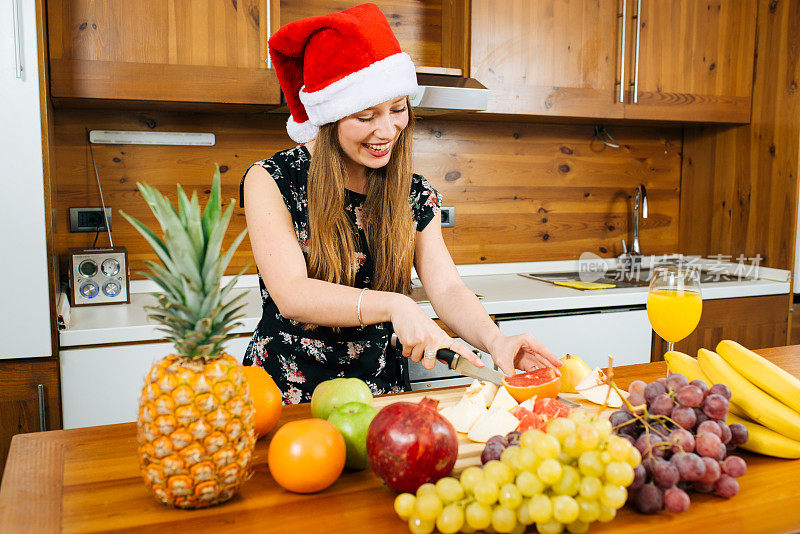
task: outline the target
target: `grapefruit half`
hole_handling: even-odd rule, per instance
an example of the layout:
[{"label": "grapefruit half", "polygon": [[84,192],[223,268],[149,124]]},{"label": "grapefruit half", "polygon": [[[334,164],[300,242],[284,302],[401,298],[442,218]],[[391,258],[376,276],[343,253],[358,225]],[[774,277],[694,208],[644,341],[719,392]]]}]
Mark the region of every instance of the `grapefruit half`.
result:
[{"label": "grapefruit half", "polygon": [[503,378],[503,384],[511,396],[518,402],[522,402],[534,396],[535,395],[538,399],[545,398],[554,398],[558,396],[561,388],[561,380],[553,368],[545,367]]}]

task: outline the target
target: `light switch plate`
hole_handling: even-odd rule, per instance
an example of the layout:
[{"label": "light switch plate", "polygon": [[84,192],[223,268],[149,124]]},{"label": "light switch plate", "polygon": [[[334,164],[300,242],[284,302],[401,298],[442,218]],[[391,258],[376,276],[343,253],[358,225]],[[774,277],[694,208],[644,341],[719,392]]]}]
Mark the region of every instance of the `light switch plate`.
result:
[{"label": "light switch plate", "polygon": [[441,227],[454,227],[455,210],[454,206],[443,206],[441,209]]}]

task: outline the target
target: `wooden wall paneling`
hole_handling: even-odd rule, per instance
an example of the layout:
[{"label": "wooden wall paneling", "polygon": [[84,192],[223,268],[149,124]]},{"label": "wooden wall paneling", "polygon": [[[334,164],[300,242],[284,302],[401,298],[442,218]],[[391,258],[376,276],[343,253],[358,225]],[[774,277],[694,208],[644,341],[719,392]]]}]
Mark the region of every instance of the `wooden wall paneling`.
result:
[{"label": "wooden wall paneling", "polygon": [[442,229],[456,263],[531,261],[576,258],[586,250],[608,258],[621,253],[621,239],[632,242],[631,196],[637,183],[646,183],[651,217],[640,222],[642,250],[646,254],[665,254],[677,250],[677,217],[679,198],[680,131],[675,129],[611,128],[611,132],[622,145],[620,149],[606,147],[593,138],[593,127],[587,126],[482,123],[479,130],[472,123],[423,120],[416,129],[415,165],[443,193],[445,205],[455,205],[455,227]]},{"label": "wooden wall paneling", "polygon": [[631,36],[628,49],[629,94],[626,99],[625,118],[679,120],[699,122],[749,122],[752,87],[757,0],[726,1],[642,0],[638,71],[638,103],[633,104],[633,85],[636,68],[636,2],[631,2]]},{"label": "wooden wall paneling", "polygon": [[623,116],[623,105],[618,102],[618,93],[621,23],[617,15],[619,8],[617,1],[587,1],[565,2],[558,0],[518,0],[503,3],[502,9],[493,0],[472,0],[471,74],[491,90],[487,113],[511,113],[546,116],[619,118]]},{"label": "wooden wall paneling", "polygon": [[[442,28],[443,2],[462,2],[466,0],[439,0],[422,2],[410,0],[374,0],[387,19],[404,52],[409,54],[417,67],[434,67],[451,66],[442,64],[442,43],[443,37]],[[347,9],[363,3],[357,0],[280,0],[281,25],[308,17],[323,15]]]},{"label": "wooden wall paneling", "polygon": [[762,265],[783,269],[793,269],[798,189],[798,166],[800,162],[800,95],[797,86],[800,75],[800,7],[797,1],[779,2],[760,0],[758,4],[758,57],[755,70],[751,124],[737,127],[717,126],[694,127],[685,129],[681,185],[680,249],[687,254],[744,256],[751,259],[760,253]]},{"label": "wooden wall paneling", "polygon": [[148,0],[137,2],[101,2],[52,0],[47,3],[51,70],[51,93],[55,97],[97,98],[127,100],[246,103],[251,104],[280,104],[280,93],[274,73],[265,64],[266,9],[277,1],[270,0],[248,0],[237,2],[178,0],[171,2]]},{"label": "wooden wall paneling", "polygon": [[[675,349],[695,357],[699,348],[715,350],[716,345],[723,339],[734,340],[751,349],[765,348],[785,345],[787,333],[788,303],[786,295],[765,296],[710,300],[704,300],[702,314],[698,327],[689,337],[674,344]],[[651,356],[652,361],[661,361],[668,345],[654,333],[653,352]]]},{"label": "wooden wall paneling", "polygon": [[[576,258],[586,250],[608,258],[621,253],[621,240],[632,241],[631,198],[635,186],[642,181],[648,188],[650,217],[640,223],[643,254],[667,254],[677,251],[680,165],[680,129],[615,127],[608,129],[623,146],[619,149],[608,148],[593,139],[593,126],[496,123],[476,123],[425,119],[415,126],[415,170],[428,178],[443,194],[445,205],[456,207],[456,226],[442,231],[456,264],[548,260]],[[201,192],[208,188],[216,162],[222,167],[223,199],[237,198],[239,180],[251,163],[294,145],[285,133],[285,115],[263,113],[247,115],[119,111],[88,109],[56,109],[55,135],[56,173],[54,178],[55,252],[61,256],[70,247],[91,245],[94,234],[68,232],[68,207],[100,205],[84,128],[213,132],[216,136],[215,147],[137,146],[94,145],[94,151],[107,205],[112,207],[114,243],[128,247],[133,272],[144,268],[144,259],[156,259],[144,241],[118,213],[120,208],[148,224],[156,224],[134,184],[138,181],[149,182],[175,201],[176,183]],[[246,239],[230,263],[229,274],[254,261]],[[229,230],[229,240],[245,227],[244,211],[237,208]],[[107,245],[107,237],[101,233],[97,245]]]},{"label": "wooden wall paneling", "polygon": [[[214,132],[217,144],[213,147],[150,146],[138,145],[97,145],[93,147],[106,204],[113,209],[112,230],[115,244],[128,247],[131,271],[144,269],[144,259],[156,260],[155,256],[133,227],[119,215],[119,208],[149,225],[157,224],[137,189],[136,181],[146,182],[156,187],[175,203],[177,194],[175,184],[180,183],[188,191],[196,189],[204,203],[214,173],[215,163],[220,165],[224,202],[234,198],[238,203],[238,188],[241,177],[251,164],[293,144],[285,132],[285,116],[261,113],[249,115],[213,114],[186,114],[170,112],[120,112],[107,110],[66,109],[57,111],[55,129],[56,162],[55,195],[56,218],[54,232],[56,253],[62,257],[69,247],[90,246],[95,234],[69,232],[68,207],[99,206],[100,200],[87,141],[86,128],[96,129]],[[232,259],[228,272],[233,274],[254,261],[246,238]],[[244,211],[237,208],[230,224],[224,247],[245,227]],[[100,233],[97,246],[108,245],[107,235]]]}]

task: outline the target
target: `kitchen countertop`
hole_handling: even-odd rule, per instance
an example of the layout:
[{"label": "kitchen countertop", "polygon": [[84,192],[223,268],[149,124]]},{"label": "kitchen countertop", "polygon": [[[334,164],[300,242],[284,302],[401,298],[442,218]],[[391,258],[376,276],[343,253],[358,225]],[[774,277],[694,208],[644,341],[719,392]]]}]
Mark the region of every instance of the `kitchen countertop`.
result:
[{"label": "kitchen countertop", "polygon": [[[484,297],[481,302],[489,314],[497,316],[559,310],[574,310],[623,306],[640,306],[646,303],[647,287],[620,288],[582,291],[520,276],[516,273],[548,273],[572,271],[577,272],[580,266],[578,261],[555,261],[457,266],[462,278],[468,287]],[[157,325],[148,319],[144,307],[156,303],[149,292],[158,290],[154,283],[146,281],[131,281],[131,303],[125,304],[71,308],[68,328],[60,331],[60,346],[64,348],[105,344],[163,340]],[[757,269],[758,278],[739,282],[704,283],[701,287],[704,300],[782,294],[790,293],[789,271],[761,267]],[[261,316],[261,299],[256,275],[247,275],[240,278],[235,291],[245,292],[243,325],[231,332],[246,334],[254,331]],[[727,263],[705,260],[716,268],[734,272],[738,264]],[[430,317],[437,317],[435,310],[428,302],[420,305]],[[603,260],[610,267],[615,266],[615,260]]]},{"label": "kitchen countertop", "polygon": [[[291,494],[277,485],[267,471],[267,450],[271,434],[257,442],[253,460],[254,475],[241,489],[238,495],[221,506],[192,511],[171,509],[156,502],[141,480],[136,451],[136,424],[124,424],[17,435],[13,437],[0,492],[0,529],[12,532],[106,532],[113,531],[228,532],[316,532],[322,530],[329,533],[372,532],[408,534],[407,524],[397,518],[393,509],[394,494],[369,470],[343,473],[330,488],[312,495]],[[740,480],[740,493],[729,501],[712,495],[692,494],[690,508],[682,514],[661,513],[649,516],[641,515],[624,506],[611,523],[592,523],[591,532],[719,532],[725,530],[741,533],[790,532],[800,530],[800,460],[783,460],[736,450],[747,461],[748,471]],[[665,373],[664,361],[615,368],[616,383],[625,389],[633,379],[653,380]],[[757,351],[796,376],[800,376],[800,345]],[[311,416],[309,403],[284,407],[279,424]],[[407,393],[376,398],[377,405],[419,397],[420,393]],[[462,387],[425,392],[433,398],[452,397],[453,391],[464,391]]]}]

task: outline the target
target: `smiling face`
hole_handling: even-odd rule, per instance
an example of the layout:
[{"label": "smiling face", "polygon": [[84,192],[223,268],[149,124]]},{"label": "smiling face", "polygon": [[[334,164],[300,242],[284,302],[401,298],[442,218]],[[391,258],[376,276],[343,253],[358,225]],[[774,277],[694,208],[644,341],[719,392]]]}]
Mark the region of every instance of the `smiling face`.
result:
[{"label": "smiling face", "polygon": [[400,134],[407,125],[409,120],[409,115],[407,107],[407,98],[403,96],[382,103],[344,118],[337,122],[338,142],[349,160],[358,165],[374,169],[384,167],[388,163],[392,153],[392,149]]}]

